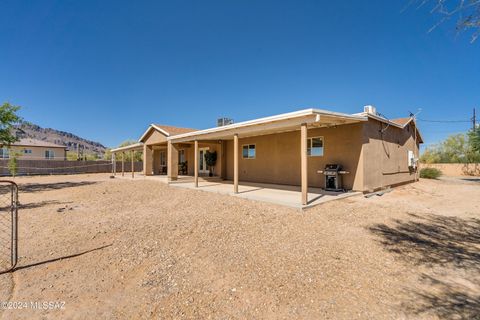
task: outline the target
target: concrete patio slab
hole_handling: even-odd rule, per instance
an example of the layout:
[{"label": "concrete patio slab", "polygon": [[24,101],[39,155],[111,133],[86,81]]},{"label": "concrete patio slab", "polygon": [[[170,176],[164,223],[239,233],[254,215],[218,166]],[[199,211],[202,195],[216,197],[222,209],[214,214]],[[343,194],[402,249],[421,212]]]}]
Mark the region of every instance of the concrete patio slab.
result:
[{"label": "concrete patio slab", "polygon": [[[216,178],[199,177],[199,187],[195,188],[193,177],[189,176],[179,176],[178,180],[168,184],[173,187],[184,188],[229,195],[257,201],[272,203],[300,209],[304,209],[328,202],[362,194],[361,192],[332,192],[317,188],[309,188],[308,196],[309,200],[307,205],[301,205],[301,191],[299,186],[294,186],[271,184],[240,182],[238,194],[233,193],[233,182]],[[158,181],[164,183],[169,183],[166,175],[146,176],[137,173],[134,179],[145,179]],[[118,178],[131,179],[131,175]]]},{"label": "concrete patio slab", "polygon": [[185,188],[230,195],[251,200],[273,203],[295,208],[303,209],[315,206],[327,202],[361,194],[361,192],[331,192],[318,188],[309,188],[308,196],[309,200],[307,205],[301,205],[301,192],[300,187],[281,185],[256,183],[240,182],[239,187],[239,191],[237,194],[233,193],[233,181],[205,181],[199,182],[199,187],[195,189],[194,182],[185,182],[181,181],[170,183],[171,186],[176,187]]}]

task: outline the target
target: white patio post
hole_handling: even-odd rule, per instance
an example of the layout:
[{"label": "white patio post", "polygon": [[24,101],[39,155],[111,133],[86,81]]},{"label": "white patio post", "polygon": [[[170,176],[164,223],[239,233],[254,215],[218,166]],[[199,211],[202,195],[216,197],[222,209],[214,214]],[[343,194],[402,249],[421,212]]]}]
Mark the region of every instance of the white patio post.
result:
[{"label": "white patio post", "polygon": [[136,151],[132,150],[131,151],[131,168],[132,178],[134,178],[134,152]]},{"label": "white patio post", "polygon": [[122,152],[122,176],[124,176],[125,166],[125,154],[126,153]]},{"label": "white patio post", "polygon": [[198,180],[199,162],[199,158],[198,142],[196,139],[194,142],[194,153],[195,151],[194,160],[194,173],[195,187],[198,187]]},{"label": "white patio post", "polygon": [[178,148],[169,140],[167,144],[167,170],[168,182],[175,181],[178,179]]},{"label": "white patio post", "polygon": [[239,179],[238,164],[239,160],[238,157],[239,149],[238,151],[239,146],[238,141],[238,134],[234,134],[234,193],[238,193],[238,185]]},{"label": "white patio post", "polygon": [[145,176],[152,175],[153,167],[152,169],[153,163],[153,148],[145,144],[143,147],[143,173]]},{"label": "white patio post", "polygon": [[113,176],[116,176],[116,154],[114,153],[112,153],[112,170]]},{"label": "white patio post", "polygon": [[307,124],[303,123],[301,126],[301,193],[302,193],[301,197],[302,205],[306,205],[308,202],[308,172],[307,168],[308,164],[307,151]]}]

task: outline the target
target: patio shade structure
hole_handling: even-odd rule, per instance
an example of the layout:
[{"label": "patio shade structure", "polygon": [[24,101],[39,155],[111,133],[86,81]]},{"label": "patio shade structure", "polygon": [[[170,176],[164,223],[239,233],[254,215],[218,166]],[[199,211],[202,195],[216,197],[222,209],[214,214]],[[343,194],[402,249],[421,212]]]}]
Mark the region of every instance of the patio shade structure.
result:
[{"label": "patio shade structure", "polygon": [[301,202],[305,206],[308,202],[307,145],[308,129],[313,128],[332,127],[340,125],[349,124],[368,120],[366,116],[345,114],[316,109],[308,109],[299,111],[237,123],[225,126],[185,133],[173,136],[167,138],[168,144],[169,161],[168,166],[170,168],[169,181],[176,180],[175,169],[178,159],[174,156],[177,154],[175,146],[179,144],[194,143],[195,149],[195,186],[198,187],[198,141],[216,141],[233,140],[234,145],[233,150],[233,192],[238,194],[239,176],[239,138],[252,137],[300,130],[300,149],[301,167],[299,168],[301,175],[301,189],[302,193]]},{"label": "patio shade structure", "polygon": [[116,175],[116,160],[117,158],[116,156],[119,152],[121,155],[122,171],[121,173],[123,177],[125,173],[125,153],[130,151],[131,155],[131,174],[133,179],[135,175],[134,172],[134,153],[137,151],[143,152],[143,143],[136,143],[127,146],[116,148],[111,150],[112,154],[112,170],[114,175]]}]

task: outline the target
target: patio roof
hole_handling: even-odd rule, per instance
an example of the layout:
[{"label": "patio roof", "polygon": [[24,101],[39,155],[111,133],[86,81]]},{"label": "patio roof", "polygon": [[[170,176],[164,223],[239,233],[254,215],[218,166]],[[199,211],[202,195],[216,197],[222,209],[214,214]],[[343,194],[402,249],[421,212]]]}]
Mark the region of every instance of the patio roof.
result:
[{"label": "patio roof", "polygon": [[198,139],[232,139],[234,134],[238,134],[244,137],[262,135],[281,132],[299,130],[302,123],[306,123],[311,127],[326,127],[365,121],[369,119],[365,116],[347,114],[318,109],[306,109],[298,111],[246,121],[224,126],[190,132],[169,137],[166,139],[176,143],[191,141]]},{"label": "patio roof", "polygon": [[140,142],[138,143],[133,144],[126,146],[120,147],[112,149],[111,150],[112,153],[122,152],[131,151],[137,151],[142,150],[143,152],[143,148],[144,144]]}]

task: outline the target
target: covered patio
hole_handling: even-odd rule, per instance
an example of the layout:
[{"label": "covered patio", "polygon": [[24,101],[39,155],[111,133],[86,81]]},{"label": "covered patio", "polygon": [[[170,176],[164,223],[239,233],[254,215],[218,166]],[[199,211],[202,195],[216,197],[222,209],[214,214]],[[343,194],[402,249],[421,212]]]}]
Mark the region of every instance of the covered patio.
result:
[{"label": "covered patio", "polygon": [[[282,194],[289,199],[286,203],[296,202],[296,206],[303,207],[315,204],[320,199],[325,196],[338,197],[344,193],[332,193],[326,192],[319,188],[309,188],[308,176],[316,173],[319,168],[308,171],[309,143],[309,129],[332,128],[367,121],[367,117],[356,115],[351,115],[315,109],[307,109],[299,111],[209,129],[190,132],[173,136],[167,139],[168,149],[168,181],[172,184],[178,180],[178,173],[175,169],[178,165],[179,146],[183,144],[193,144],[194,164],[193,181],[188,183],[175,185],[191,188],[203,188],[218,192],[267,199],[275,199],[276,204],[282,200]],[[267,139],[278,140],[280,136],[285,137],[285,146],[288,143],[291,148],[284,153],[279,161],[289,164],[281,169],[277,175],[288,175],[292,177],[289,181],[295,181],[299,178],[298,184],[280,183],[264,183],[259,176],[268,175],[269,165],[268,161],[272,162],[276,161],[275,155],[271,154],[272,159],[264,160],[256,160],[256,149],[255,142],[249,143],[253,138],[268,137]],[[209,143],[219,145],[220,159],[218,177],[227,181],[199,185],[199,163],[203,160],[199,158],[199,143]],[[245,166],[248,161],[249,170],[257,174],[250,178],[258,181],[243,181],[240,186],[240,174],[246,175],[247,170]],[[239,164],[240,160],[244,161],[243,173],[240,173]],[[300,160],[298,166],[294,165],[298,159]],[[275,142],[281,146],[282,142]]]},{"label": "covered patio", "polygon": [[[339,113],[316,109],[304,110],[202,130],[172,127],[152,124],[142,136],[136,144],[111,150],[113,154],[112,162],[116,162],[120,155],[122,162],[122,176],[126,176],[123,168],[125,153],[142,152],[144,161],[142,176],[168,183],[175,187],[198,188],[202,190],[235,195],[246,198],[276,203],[303,208],[334,199],[350,196],[353,192],[330,192],[322,190],[324,178],[318,172],[325,161],[342,162],[351,168],[353,177],[359,165],[362,132],[359,123],[368,120],[365,116]],[[214,165],[206,166],[205,155],[213,151],[218,157]],[[324,156],[323,151],[324,135],[330,142],[328,154]],[[321,154],[315,154],[315,143],[320,143]],[[357,190],[351,181],[349,189]],[[208,178],[209,172],[213,172],[213,177]],[[131,178],[136,177],[132,169]]]},{"label": "covered patio", "polygon": [[135,176],[134,163],[134,158],[135,153],[139,152],[143,152],[144,144],[140,142],[134,144],[122,147],[116,148],[111,150],[112,156],[112,175],[115,176],[117,175],[117,161],[121,161],[121,169],[119,173],[121,176],[125,176],[126,170],[125,171],[126,154],[128,153],[130,156],[131,165],[131,169],[130,173],[132,178],[136,177]]}]

